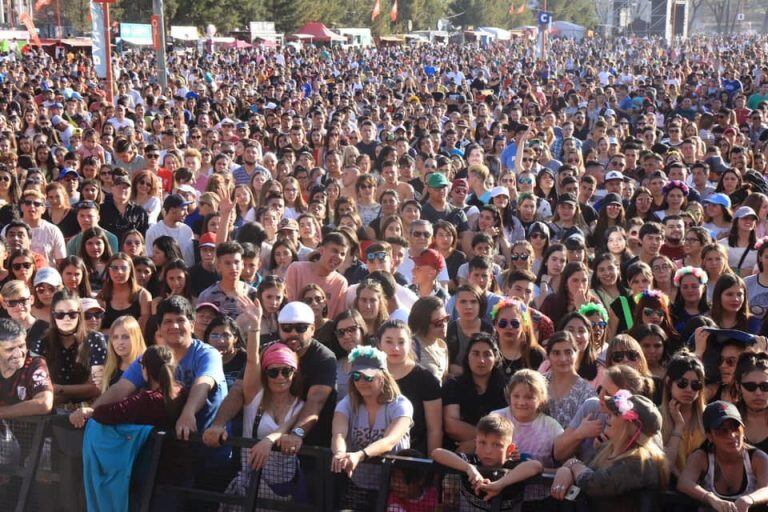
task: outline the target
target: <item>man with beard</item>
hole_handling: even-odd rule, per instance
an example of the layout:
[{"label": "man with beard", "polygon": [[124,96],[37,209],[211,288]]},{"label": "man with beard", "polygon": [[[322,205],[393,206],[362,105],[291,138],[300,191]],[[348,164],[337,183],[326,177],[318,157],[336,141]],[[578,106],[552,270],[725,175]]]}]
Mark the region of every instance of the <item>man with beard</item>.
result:
[{"label": "man with beard", "polygon": [[[329,446],[330,440],[331,425],[335,403],[336,360],[332,352],[314,338],[314,314],[311,308],[302,302],[295,301],[285,305],[278,316],[280,342],[286,345],[297,354],[299,361],[299,371],[305,392],[302,398],[305,402],[295,422],[286,422],[278,430],[282,435],[276,444],[280,447],[283,453],[296,454],[304,443],[310,446]],[[227,438],[226,424],[241,411],[244,405],[244,390],[242,380],[238,380],[222,404],[211,426],[204,434],[204,442],[210,446],[217,446]],[[261,321],[261,307],[256,299],[254,307],[249,310],[250,324],[248,328],[249,340],[258,340]],[[250,353],[248,364],[253,364],[257,369],[261,366],[258,357],[254,361]]]},{"label": "man with beard", "polygon": [[664,230],[664,242],[660,250],[660,254],[666,256],[674,261],[684,258],[683,243],[685,228],[685,224],[682,218],[678,215],[671,215],[664,218],[663,222]]},{"label": "man with beard", "polygon": [[249,185],[253,176],[257,172],[262,172],[270,176],[271,174],[268,170],[259,164],[261,156],[261,149],[258,144],[251,142],[247,142],[244,146],[242,157],[242,165],[233,170],[233,175],[236,185],[244,184]]},{"label": "man with beard", "polygon": [[26,334],[25,329],[16,321],[6,318],[0,318],[0,419],[4,420],[13,418],[37,415],[46,415],[51,412],[53,404],[53,387],[45,358],[31,356],[27,349]]}]

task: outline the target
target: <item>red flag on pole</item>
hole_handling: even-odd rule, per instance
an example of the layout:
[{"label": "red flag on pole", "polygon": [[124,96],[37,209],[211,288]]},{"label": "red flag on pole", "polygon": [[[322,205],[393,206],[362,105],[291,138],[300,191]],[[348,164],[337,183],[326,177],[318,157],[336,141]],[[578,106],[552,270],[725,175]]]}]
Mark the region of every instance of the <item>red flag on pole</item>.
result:
[{"label": "red flag on pole", "polygon": [[19,16],[19,20],[27,29],[29,33],[32,43],[38,46],[42,46],[42,45],[31,17],[28,13],[24,12]]},{"label": "red flag on pole", "polygon": [[380,0],[376,0],[374,6],[371,16],[371,20],[374,21],[380,14],[381,8],[381,4]]},{"label": "red flag on pole", "polygon": [[397,21],[398,13],[398,5],[397,0],[394,0],[390,13],[390,19],[393,23]]}]

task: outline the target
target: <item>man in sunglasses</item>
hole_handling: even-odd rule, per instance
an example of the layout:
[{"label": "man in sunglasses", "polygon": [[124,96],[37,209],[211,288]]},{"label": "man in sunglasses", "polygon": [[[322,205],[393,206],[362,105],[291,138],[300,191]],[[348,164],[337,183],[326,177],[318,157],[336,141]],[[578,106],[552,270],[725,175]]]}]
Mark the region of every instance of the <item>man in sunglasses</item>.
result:
[{"label": "man in sunglasses", "polygon": [[61,231],[57,226],[43,219],[46,205],[45,196],[37,189],[27,189],[23,193],[20,201],[23,221],[30,227],[30,249],[42,255],[46,258],[49,265],[55,266],[67,256],[65,240]]},{"label": "man in sunglasses", "polygon": [[[304,405],[298,414],[295,422],[284,422],[278,431],[283,435],[277,442],[283,453],[296,454],[304,443],[310,446],[329,446],[331,435],[331,425],[336,399],[336,359],[332,352],[314,338],[314,313],[309,306],[299,301],[287,303],[281,310],[278,316],[280,341],[296,352],[299,359],[299,370],[304,387]],[[244,404],[242,381],[238,380],[224,401],[211,426],[204,434],[204,442],[210,446],[218,446],[226,437],[226,424],[241,411]],[[261,318],[260,314],[251,316],[249,335],[259,335]]]},{"label": "man in sunglasses", "polygon": [[43,357],[34,357],[28,353],[25,329],[13,319],[3,318],[0,321],[0,419],[8,419],[26,416],[46,415],[51,412],[53,405],[53,387],[46,361]]}]

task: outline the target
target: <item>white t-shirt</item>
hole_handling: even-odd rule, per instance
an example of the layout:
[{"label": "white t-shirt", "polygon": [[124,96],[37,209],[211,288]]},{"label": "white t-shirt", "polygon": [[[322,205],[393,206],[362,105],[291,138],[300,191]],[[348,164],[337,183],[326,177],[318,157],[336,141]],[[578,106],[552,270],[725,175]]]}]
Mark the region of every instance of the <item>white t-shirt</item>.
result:
[{"label": "white t-shirt", "polygon": [[751,315],[762,319],[768,311],[768,288],[759,282],[759,274],[754,274],[745,278],[744,280],[747,292],[748,301]]},{"label": "white t-shirt", "polygon": [[195,265],[195,256],[193,239],[194,234],[191,228],[185,224],[181,223],[174,227],[169,227],[163,222],[158,222],[149,227],[146,234],[146,251],[148,256],[151,257],[153,253],[153,244],[156,239],[162,236],[169,236],[175,239],[181,248],[184,261],[189,266]]}]

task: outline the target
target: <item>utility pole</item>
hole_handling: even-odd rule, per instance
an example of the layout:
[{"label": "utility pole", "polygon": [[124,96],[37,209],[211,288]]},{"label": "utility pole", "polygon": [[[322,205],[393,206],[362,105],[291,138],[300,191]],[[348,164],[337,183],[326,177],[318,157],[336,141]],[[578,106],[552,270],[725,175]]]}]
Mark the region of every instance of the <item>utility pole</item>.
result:
[{"label": "utility pole", "polygon": [[153,45],[155,46],[157,67],[159,82],[164,91],[168,86],[168,80],[166,62],[166,39],[164,17],[164,9],[163,0],[153,0],[153,14],[151,23],[153,32]]}]

